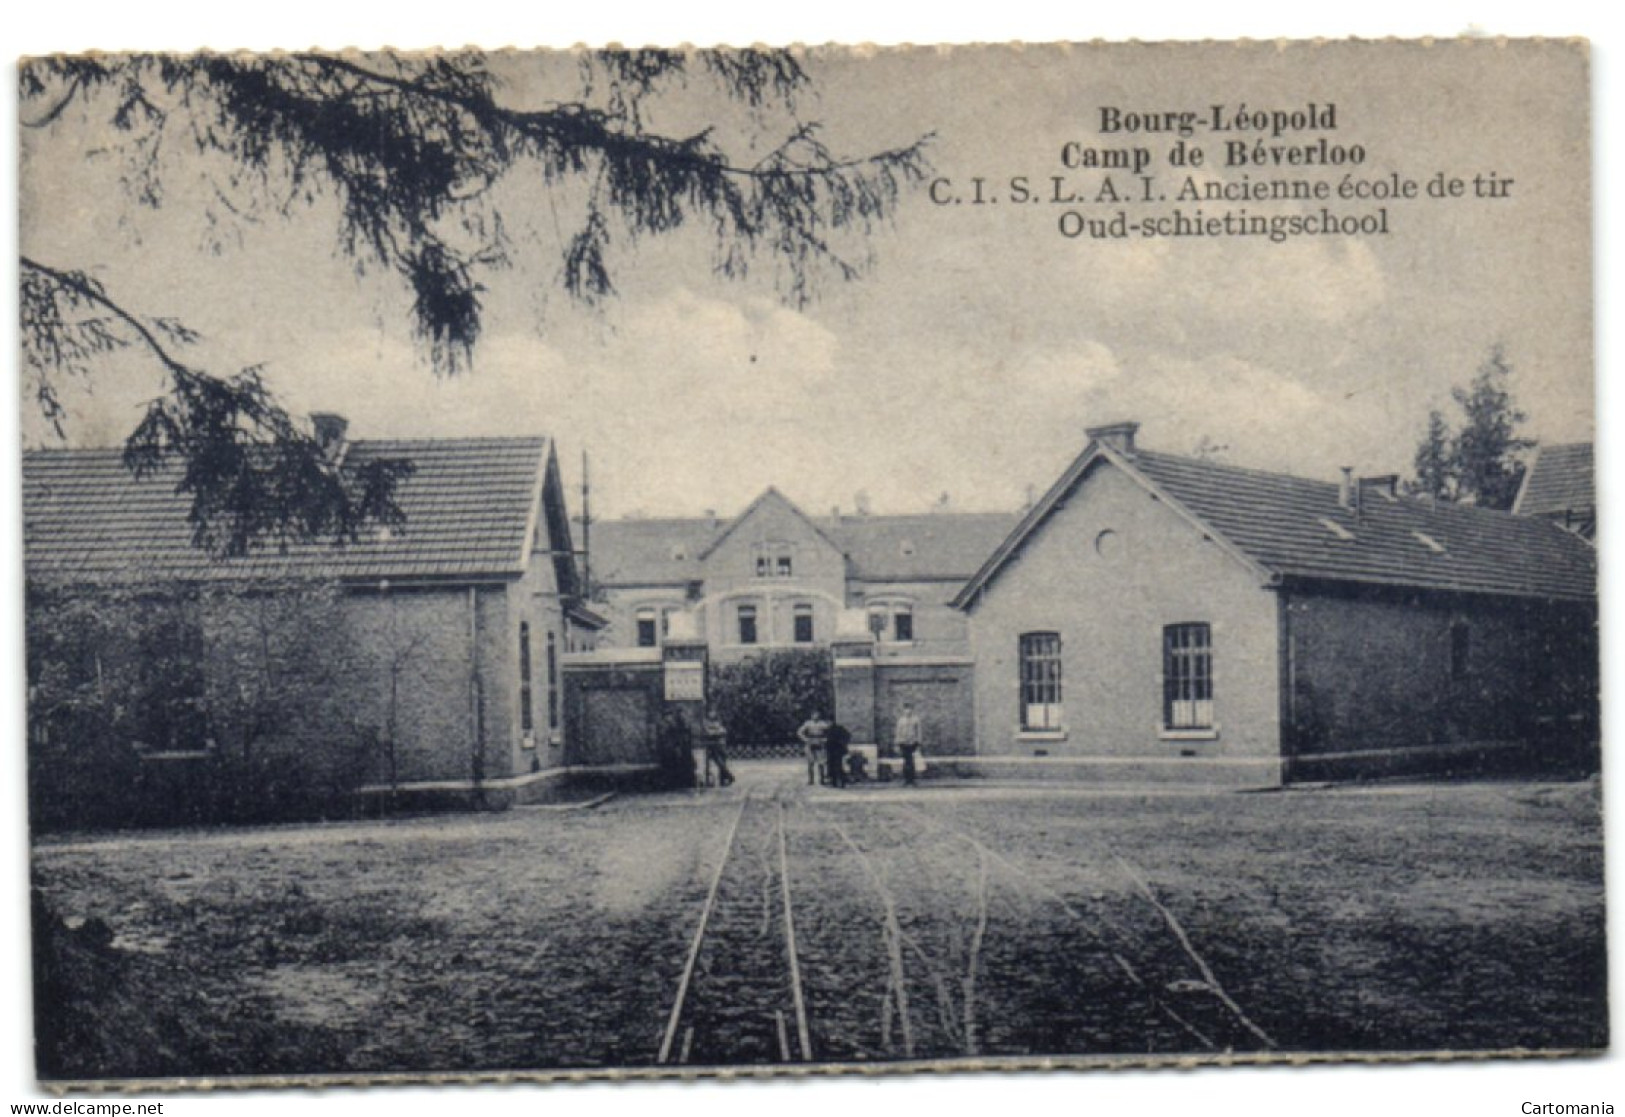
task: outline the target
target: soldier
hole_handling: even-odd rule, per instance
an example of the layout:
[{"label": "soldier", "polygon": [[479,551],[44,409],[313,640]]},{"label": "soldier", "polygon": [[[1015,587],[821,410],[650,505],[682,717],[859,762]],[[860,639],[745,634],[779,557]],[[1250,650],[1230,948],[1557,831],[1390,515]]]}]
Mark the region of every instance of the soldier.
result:
[{"label": "soldier", "polygon": [[905,702],[894,727],[893,744],[903,759],[903,777],[906,785],[915,785],[917,777],[916,757],[923,745],[923,726],[911,703]]},{"label": "soldier", "polygon": [[846,754],[851,735],[847,729],[838,723],[831,723],[828,728],[825,738],[825,766],[829,785],[838,788],[847,787],[846,770]]},{"label": "soldier", "polygon": [[714,709],[707,709],[702,726],[702,733],[707,747],[708,763],[716,765],[720,787],[728,787],[736,780],[728,765],[727,750],[727,730]]},{"label": "soldier", "polygon": [[830,728],[830,722],[824,719],[822,709],[815,709],[814,714],[797,730],[797,736],[804,747],[807,761],[809,786],[819,781],[820,769],[824,763],[826,739]]}]

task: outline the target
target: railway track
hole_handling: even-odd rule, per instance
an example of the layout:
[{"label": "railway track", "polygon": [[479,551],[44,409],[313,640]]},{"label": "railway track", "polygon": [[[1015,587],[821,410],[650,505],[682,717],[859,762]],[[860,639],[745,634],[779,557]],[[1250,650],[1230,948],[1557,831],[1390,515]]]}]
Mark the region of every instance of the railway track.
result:
[{"label": "railway track", "polygon": [[[1142,908],[1090,903],[1064,893],[974,833],[913,807],[898,815],[868,815],[858,830],[833,802],[813,809],[813,825],[797,824],[794,858],[785,820],[798,788],[749,789],[727,825],[660,1037],[658,1064],[707,1066],[785,1065],[835,1059],[974,1057],[980,1055],[1270,1050],[1275,1042],[1232,999],[1176,918],[1134,866],[1103,848],[1103,865],[1126,881]],[[796,874],[800,874],[813,939],[809,944],[797,937]],[[1058,907],[1068,918],[1032,921],[1036,905]],[[812,1025],[826,1016],[827,1032],[820,1041]],[[966,859],[942,853],[950,845],[966,851]]]},{"label": "railway track", "polygon": [[659,1047],[657,1062],[670,1065],[781,1064],[812,1061],[814,1054],[796,936],[792,876],[785,832],[785,802],[781,792],[765,795],[751,791],[744,796],[730,826],[695,927]]},{"label": "railway track", "polygon": [[1183,976],[1171,977],[1168,962],[1149,966],[1143,957],[1137,965],[1124,955],[1143,951],[1144,939],[1116,918],[1090,918],[1068,898],[971,833],[916,809],[909,813],[937,831],[976,850],[985,863],[997,864],[1017,885],[1060,906],[1072,920],[1084,925],[1094,942],[1109,950],[1117,966],[1130,983],[1142,991],[1156,1011],[1206,1048],[1274,1050],[1278,1044],[1231,998],[1172,912],[1163,905],[1137,868],[1115,851],[1101,848],[1100,855],[1140,898],[1149,904],[1179,947],[1190,969]]}]

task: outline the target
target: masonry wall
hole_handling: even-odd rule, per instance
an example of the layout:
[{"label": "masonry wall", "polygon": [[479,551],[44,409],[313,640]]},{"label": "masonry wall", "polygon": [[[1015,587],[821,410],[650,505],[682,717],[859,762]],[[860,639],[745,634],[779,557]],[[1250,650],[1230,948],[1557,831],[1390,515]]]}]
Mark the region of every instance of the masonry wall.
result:
[{"label": "masonry wall", "polygon": [[[1285,597],[1289,687],[1287,746],[1298,758],[1487,743],[1557,743],[1595,730],[1597,651],[1594,613],[1588,606],[1534,601],[1330,589],[1312,593],[1294,592]],[[1300,774],[1314,774],[1316,767],[1299,762]]]},{"label": "masonry wall", "polygon": [[[1081,482],[974,604],[970,617],[972,657],[975,661],[975,719],[978,757],[1149,764],[1219,779],[1229,770],[1239,778],[1272,782],[1279,778],[1279,701],[1276,600],[1254,573],[1116,467],[1101,461]],[[1215,730],[1208,739],[1172,739],[1161,730],[1163,627],[1192,621],[1212,625]],[[1019,637],[1036,630],[1058,632],[1062,642],[1063,720],[1059,732],[1032,732],[1021,729]]]},{"label": "masonry wall", "polygon": [[[504,701],[508,734],[502,739],[506,766],[515,775],[545,771],[565,765],[562,662],[569,642],[568,626],[557,590],[557,582],[551,557],[537,553],[526,576],[511,587],[506,595],[505,648],[493,656],[502,675],[500,694]],[[520,641],[522,623],[529,627],[531,722],[528,730],[523,723]]]},{"label": "masonry wall", "polygon": [[563,669],[565,736],[564,760],[571,766],[615,767],[653,766],[656,762],[657,726],[664,704],[664,672],[657,653],[639,659],[603,651],[586,655],[567,657]]},{"label": "masonry wall", "polygon": [[[354,718],[378,731],[379,753],[371,773],[372,782],[464,781],[506,775],[488,743],[507,726],[500,708],[501,675],[491,672],[494,647],[493,625],[500,625],[503,612],[502,589],[392,587],[385,591],[352,591],[345,601],[345,627],[359,668],[352,684]],[[477,748],[472,683],[476,666],[483,668],[486,748]],[[481,638],[476,644],[471,608],[478,608]]]},{"label": "masonry wall", "polygon": [[968,661],[927,661],[882,658],[876,661],[874,715],[878,742],[889,747],[895,739],[895,725],[905,703],[911,703],[921,720],[925,741],[923,750],[928,757],[965,756],[975,753],[974,696],[974,669]]}]

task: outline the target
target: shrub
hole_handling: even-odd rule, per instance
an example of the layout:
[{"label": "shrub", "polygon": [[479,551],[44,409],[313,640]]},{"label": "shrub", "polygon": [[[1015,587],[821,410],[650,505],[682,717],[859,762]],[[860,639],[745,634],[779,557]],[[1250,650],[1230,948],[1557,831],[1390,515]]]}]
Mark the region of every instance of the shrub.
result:
[{"label": "shrub", "polygon": [[821,709],[827,717],[833,713],[832,667],[827,650],[793,650],[762,653],[737,662],[713,665],[708,692],[732,742],[771,743],[794,741],[797,728],[814,712]]}]

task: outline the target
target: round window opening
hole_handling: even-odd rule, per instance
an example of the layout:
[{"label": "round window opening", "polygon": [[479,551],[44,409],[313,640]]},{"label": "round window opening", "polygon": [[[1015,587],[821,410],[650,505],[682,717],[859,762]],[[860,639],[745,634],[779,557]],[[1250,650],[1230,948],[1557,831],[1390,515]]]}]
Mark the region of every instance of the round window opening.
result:
[{"label": "round window opening", "polygon": [[1095,538],[1094,547],[1100,557],[1107,560],[1115,559],[1120,555],[1122,548],[1122,542],[1118,533],[1110,528],[1100,532]]}]

